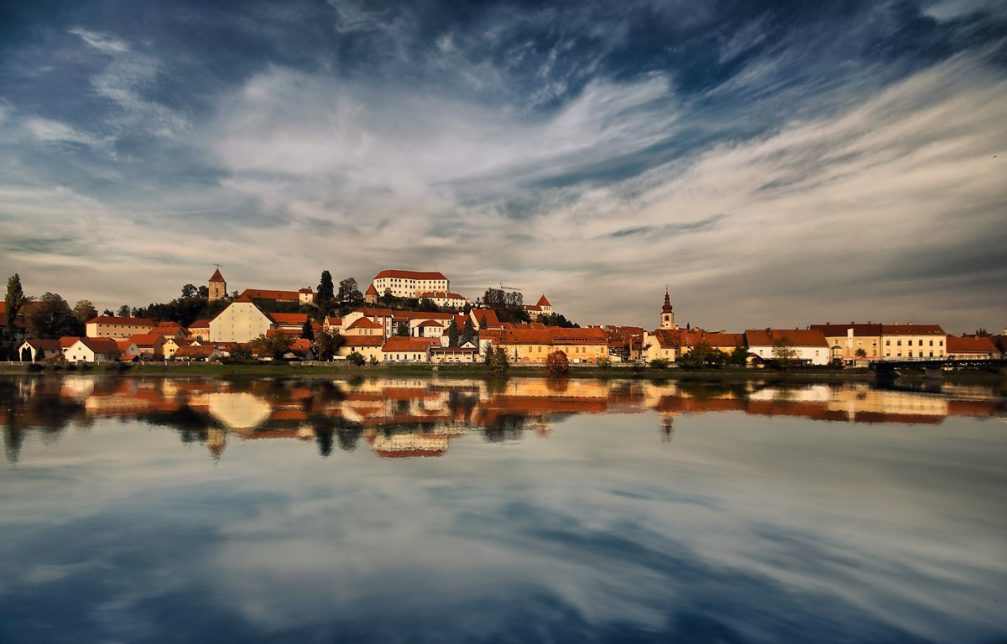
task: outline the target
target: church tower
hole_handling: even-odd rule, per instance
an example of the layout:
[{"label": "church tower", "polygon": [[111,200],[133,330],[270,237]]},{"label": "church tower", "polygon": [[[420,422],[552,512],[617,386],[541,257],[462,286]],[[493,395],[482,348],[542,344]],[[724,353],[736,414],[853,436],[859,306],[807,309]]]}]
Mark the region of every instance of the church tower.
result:
[{"label": "church tower", "polygon": [[227,287],[226,282],[218,268],[208,281],[208,300],[211,302],[224,299],[227,293]]},{"label": "church tower", "polygon": [[665,292],[664,301],[660,318],[660,328],[663,329],[674,330],[679,328],[675,323],[673,307],[670,302],[670,297],[667,287]]}]

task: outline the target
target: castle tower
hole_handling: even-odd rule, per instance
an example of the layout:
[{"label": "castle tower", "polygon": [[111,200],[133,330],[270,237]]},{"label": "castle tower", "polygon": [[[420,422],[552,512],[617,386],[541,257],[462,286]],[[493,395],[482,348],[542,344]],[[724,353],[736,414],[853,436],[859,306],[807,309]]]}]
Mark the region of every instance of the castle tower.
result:
[{"label": "castle tower", "polygon": [[227,288],[226,281],[223,277],[218,268],[208,281],[208,300],[211,302],[224,299],[227,294]]},{"label": "castle tower", "polygon": [[667,287],[665,292],[664,301],[660,318],[660,328],[673,330],[679,328],[675,323],[673,307],[670,302],[670,297]]}]

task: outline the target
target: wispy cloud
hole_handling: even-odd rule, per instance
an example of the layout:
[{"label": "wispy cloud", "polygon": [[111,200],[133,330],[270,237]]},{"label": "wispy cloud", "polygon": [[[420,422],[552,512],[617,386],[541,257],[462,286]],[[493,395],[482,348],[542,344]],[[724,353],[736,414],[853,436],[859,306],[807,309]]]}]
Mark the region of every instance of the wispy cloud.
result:
[{"label": "wispy cloud", "polygon": [[69,33],[77,36],[88,45],[103,52],[110,53],[121,53],[129,51],[129,47],[127,43],[119,39],[108,35],[88,30],[78,27],[69,30]]}]

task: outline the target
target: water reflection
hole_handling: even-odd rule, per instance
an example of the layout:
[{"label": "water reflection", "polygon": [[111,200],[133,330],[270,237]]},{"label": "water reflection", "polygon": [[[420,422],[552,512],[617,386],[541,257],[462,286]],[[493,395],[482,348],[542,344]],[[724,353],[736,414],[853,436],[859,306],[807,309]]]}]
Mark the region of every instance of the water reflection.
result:
[{"label": "water reflection", "polygon": [[39,432],[44,442],[55,441],[68,426],[88,428],[98,419],[136,420],[177,430],[183,443],[201,442],[218,459],[232,440],[292,439],[315,443],[321,456],[329,456],[334,448],[353,452],[362,440],[381,458],[441,457],[448,452],[452,439],[477,431],[489,442],[518,441],[528,432],[547,438],[554,424],[572,415],[657,413],[660,439],[670,442],[677,416],[728,411],[765,417],[791,417],[838,423],[937,425],[949,417],[1006,418],[1007,410],[1002,393],[991,386],[927,385],[927,390],[879,388],[866,384],[796,386],[753,382],[725,385],[672,382],[521,379],[497,380],[362,378],[351,380],[282,379],[238,380],[74,376],[46,378],[0,377],[0,402],[4,407],[4,443],[7,460],[17,462],[27,432]]}]

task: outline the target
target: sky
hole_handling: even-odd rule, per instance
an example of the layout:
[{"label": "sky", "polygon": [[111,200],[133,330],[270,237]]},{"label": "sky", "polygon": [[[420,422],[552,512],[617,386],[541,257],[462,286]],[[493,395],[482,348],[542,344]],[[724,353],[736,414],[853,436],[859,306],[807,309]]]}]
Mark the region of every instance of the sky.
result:
[{"label": "sky", "polygon": [[443,2],[311,1],[255,2],[153,1],[35,2],[0,4],[0,276],[19,272],[29,295],[55,290],[71,302],[87,297],[100,308],[171,300],[185,283],[205,283],[218,262],[231,290],[316,286],[322,269],[366,283],[383,267],[442,271],[456,291],[475,299],[489,286],[517,286],[531,303],[544,291],[558,311],[579,322],[655,325],[666,285],[680,323],[727,330],[846,321],[937,322],[953,333],[1007,325],[1007,0],[959,0],[804,2],[713,1]]}]

